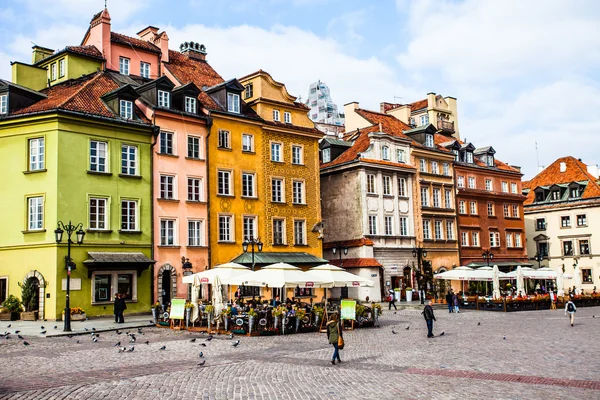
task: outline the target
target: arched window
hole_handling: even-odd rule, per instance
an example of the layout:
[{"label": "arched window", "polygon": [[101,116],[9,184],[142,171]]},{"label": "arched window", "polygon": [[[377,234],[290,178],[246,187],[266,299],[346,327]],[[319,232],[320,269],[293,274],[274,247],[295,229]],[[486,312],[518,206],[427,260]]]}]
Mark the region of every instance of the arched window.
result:
[{"label": "arched window", "polygon": [[384,145],[381,149],[382,157],[383,160],[390,160],[389,149],[389,147]]}]

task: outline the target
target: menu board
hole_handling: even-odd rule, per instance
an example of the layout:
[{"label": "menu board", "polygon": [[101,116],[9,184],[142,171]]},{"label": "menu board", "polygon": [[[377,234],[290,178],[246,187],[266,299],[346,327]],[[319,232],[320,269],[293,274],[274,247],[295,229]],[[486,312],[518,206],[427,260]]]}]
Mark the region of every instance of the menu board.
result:
[{"label": "menu board", "polygon": [[175,298],[171,300],[170,316],[168,317],[171,319],[177,319],[182,320],[184,319],[185,307],[186,300],[184,299],[179,299]]},{"label": "menu board", "polygon": [[341,319],[344,320],[355,320],[356,318],[356,301],[354,300],[341,300]]}]

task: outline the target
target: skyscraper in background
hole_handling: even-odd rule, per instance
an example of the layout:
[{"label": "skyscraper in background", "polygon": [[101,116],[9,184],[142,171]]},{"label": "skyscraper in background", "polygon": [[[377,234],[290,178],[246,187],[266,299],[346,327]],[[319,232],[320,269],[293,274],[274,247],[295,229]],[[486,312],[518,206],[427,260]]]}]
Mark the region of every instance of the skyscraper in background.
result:
[{"label": "skyscraper in background", "polygon": [[324,83],[320,81],[310,84],[308,97],[305,103],[310,108],[309,117],[315,123],[317,128],[326,133],[332,133],[343,132],[343,130],[335,127],[343,127],[345,123],[343,112],[338,111],[338,106],[332,102],[329,87]]}]

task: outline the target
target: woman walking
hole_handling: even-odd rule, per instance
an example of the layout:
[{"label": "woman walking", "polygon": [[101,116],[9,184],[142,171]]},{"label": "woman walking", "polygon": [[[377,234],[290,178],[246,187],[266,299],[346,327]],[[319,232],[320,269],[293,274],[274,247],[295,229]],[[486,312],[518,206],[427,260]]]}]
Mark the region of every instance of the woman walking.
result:
[{"label": "woman walking", "polygon": [[327,331],[329,343],[333,345],[334,351],[331,362],[334,366],[336,360],[341,363],[339,352],[339,347],[338,342],[340,338],[343,338],[341,332],[339,325],[337,313],[333,313],[327,325]]},{"label": "woman walking", "polygon": [[454,311],[457,313],[459,313],[459,300],[458,296],[454,293],[452,299],[454,307]]}]

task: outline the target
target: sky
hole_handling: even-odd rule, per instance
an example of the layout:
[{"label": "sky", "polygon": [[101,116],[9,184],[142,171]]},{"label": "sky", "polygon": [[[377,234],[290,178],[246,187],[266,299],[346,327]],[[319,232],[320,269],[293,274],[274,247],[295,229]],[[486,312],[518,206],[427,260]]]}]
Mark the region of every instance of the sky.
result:
[{"label": "sky", "polygon": [[[458,116],[461,138],[479,147],[493,145],[498,159],[523,168],[524,179],[530,179],[537,173],[539,165],[547,166],[559,157],[573,156],[588,164],[600,163],[600,0],[382,0],[249,0],[227,1],[203,0],[107,0],[114,31],[133,36],[144,27],[153,25],[167,32],[171,49],[178,49],[180,42],[191,41],[203,43],[207,49],[209,62],[224,79],[243,76],[259,69],[269,72],[275,80],[285,83],[291,95],[306,97],[310,83],[320,80],[330,87],[333,101],[340,106],[356,100],[364,108],[379,111],[379,102],[407,103],[422,99],[430,92],[458,98]],[[0,79],[10,79],[10,61],[30,62],[32,43],[54,49],[80,44],[92,16],[104,7],[104,0],[2,0],[0,6]]]}]

